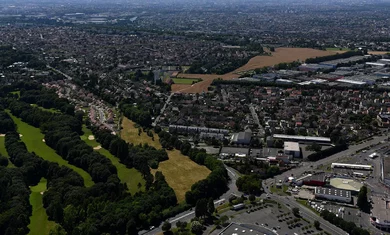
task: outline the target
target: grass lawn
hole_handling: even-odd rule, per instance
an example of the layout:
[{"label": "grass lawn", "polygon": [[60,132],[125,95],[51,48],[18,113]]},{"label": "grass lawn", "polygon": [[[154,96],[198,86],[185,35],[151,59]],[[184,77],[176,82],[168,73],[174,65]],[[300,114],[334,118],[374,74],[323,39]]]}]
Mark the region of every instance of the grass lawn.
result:
[{"label": "grass lawn", "polygon": [[14,91],[9,93],[13,94],[17,94],[19,98],[20,96],[20,91]]},{"label": "grass lawn", "polygon": [[270,187],[270,191],[273,193],[283,196],[289,195],[291,194],[287,193],[288,187],[287,185],[282,185],[282,188],[277,188],[277,187],[273,185],[273,186]]},{"label": "grass lawn", "polygon": [[[5,145],[5,138],[4,136],[0,136],[0,154],[7,157],[8,159],[9,157],[9,156],[6,150]],[[9,159],[8,161],[8,166],[6,167],[13,168],[15,167],[11,161]]]},{"label": "grass lawn", "polygon": [[21,139],[26,145],[29,152],[35,152],[39,156],[46,160],[57,163],[62,166],[63,165],[68,167],[72,169],[83,177],[85,186],[88,187],[95,185],[91,177],[87,172],[82,169],[70,164],[65,160],[58,155],[53,149],[48,146],[43,142],[44,136],[40,131],[40,129],[34,127],[24,122],[19,118],[16,117],[9,112],[8,112],[11,117],[17,126],[18,132],[22,135]]},{"label": "grass lawn", "polygon": [[190,85],[194,83],[192,82],[196,83],[202,81],[201,79],[197,79],[185,78],[175,78],[171,79],[173,80],[175,84],[183,84]]},{"label": "grass lawn", "polygon": [[32,215],[30,218],[30,222],[29,226],[28,226],[30,230],[29,235],[34,235],[49,234],[50,230],[54,228],[56,224],[54,221],[49,221],[46,212],[45,208],[43,206],[42,196],[41,192],[44,192],[46,189],[47,181],[45,178],[41,178],[40,182],[35,186],[31,186],[30,188],[31,192],[30,197],[30,203],[32,206]]},{"label": "grass lawn", "polygon": [[39,106],[35,104],[31,104],[31,106],[36,107],[37,107],[42,110],[45,111],[53,113],[60,113],[62,112],[58,110],[53,108],[47,109],[43,107]]},{"label": "grass lawn", "polygon": [[[177,150],[173,150],[171,151],[167,151],[169,158],[170,159],[160,163],[157,170],[152,170],[152,175],[157,171],[161,171],[165,177],[168,184],[174,190],[179,203],[185,201],[185,193],[190,190],[192,185],[197,182],[206,178],[210,174],[210,170],[206,166],[201,166],[197,164],[187,157],[183,155]],[[154,134],[155,141],[145,133],[143,131],[139,137],[138,134],[138,128],[133,127],[135,123],[124,117],[122,123],[123,128],[121,132],[121,137],[125,140],[131,143],[135,144],[139,144],[148,143],[149,145],[159,149],[161,149],[158,135]]]},{"label": "grass lawn", "polygon": [[351,49],[347,48],[338,48],[334,47],[336,48],[326,48],[327,51],[348,51]]},{"label": "grass lawn", "polygon": [[[142,176],[140,172],[133,168],[129,169],[124,164],[120,163],[120,160],[116,157],[112,155],[109,151],[103,148],[99,148],[101,149],[96,149],[94,150],[100,153],[109,159],[116,168],[117,168],[118,176],[122,183],[126,183],[130,193],[134,195],[136,192],[145,190],[145,181]],[[84,135],[81,136],[81,139],[85,141],[89,146],[94,147],[100,146],[100,145],[97,141],[93,139],[93,140],[88,139],[89,135],[93,135],[91,130],[89,129],[84,125],[83,124],[83,129]],[[140,182],[142,184],[141,188],[137,187]]]}]

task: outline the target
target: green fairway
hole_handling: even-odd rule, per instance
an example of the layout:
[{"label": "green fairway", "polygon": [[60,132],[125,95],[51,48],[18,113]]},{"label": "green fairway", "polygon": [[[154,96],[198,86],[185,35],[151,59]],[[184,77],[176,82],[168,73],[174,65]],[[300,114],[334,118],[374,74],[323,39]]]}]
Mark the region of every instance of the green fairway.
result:
[{"label": "green fairway", "polygon": [[14,91],[9,93],[13,94],[17,94],[19,98],[20,96],[20,91]]},{"label": "green fairway", "polygon": [[[0,136],[0,154],[7,157],[8,159],[9,157],[9,156],[6,150],[5,145],[5,138],[4,136]],[[14,167],[15,167],[11,161],[9,159],[8,163],[9,162],[7,167],[13,168]]]},{"label": "green fairway", "polygon": [[[83,129],[84,135],[81,136],[81,139],[85,141],[89,145],[95,149],[98,152],[108,158],[117,169],[119,180],[120,178],[121,182],[126,184],[128,188],[130,193],[134,195],[136,192],[145,190],[145,181],[142,176],[140,172],[133,168],[129,169],[124,164],[120,163],[119,159],[111,154],[107,149],[101,148],[100,144],[93,138],[90,138],[93,136],[92,131],[83,124]],[[141,187],[139,189],[138,184],[141,183]]]},{"label": "green fairway", "polygon": [[30,218],[30,222],[29,226],[28,226],[30,230],[29,235],[40,235],[49,234],[50,230],[54,228],[56,224],[54,221],[49,221],[46,212],[45,208],[43,207],[42,194],[46,189],[47,181],[45,178],[41,178],[40,182],[35,186],[30,187],[31,192],[30,197],[30,203],[32,206],[32,215]]},{"label": "green fairway", "polygon": [[50,112],[53,113],[60,113],[62,112],[58,110],[53,108],[49,109],[44,108],[35,104],[31,104],[31,106],[36,107],[44,111]]},{"label": "green fairway", "polygon": [[58,155],[53,149],[48,146],[43,142],[44,136],[40,131],[40,129],[34,127],[22,121],[21,119],[14,116],[9,112],[8,112],[11,117],[17,126],[18,132],[22,135],[21,139],[26,145],[29,152],[35,152],[39,156],[46,160],[57,163],[62,166],[63,165],[69,167],[75,171],[83,177],[85,186],[88,187],[92,186],[94,183],[91,177],[87,172],[82,169],[70,164],[65,160]]},{"label": "green fairway", "polygon": [[201,79],[197,79],[185,78],[174,78],[171,80],[173,80],[175,84],[183,84],[190,85],[194,83],[196,83],[202,81]]}]

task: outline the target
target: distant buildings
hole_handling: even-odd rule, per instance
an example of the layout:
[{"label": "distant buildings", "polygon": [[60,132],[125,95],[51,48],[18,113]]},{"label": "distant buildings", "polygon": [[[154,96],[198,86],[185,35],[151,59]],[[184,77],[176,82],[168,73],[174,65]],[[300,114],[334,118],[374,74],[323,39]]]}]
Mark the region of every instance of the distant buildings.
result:
[{"label": "distant buildings", "polygon": [[252,137],[252,132],[250,131],[246,131],[244,132],[234,133],[231,138],[231,142],[232,144],[236,144],[249,145],[251,141]]}]

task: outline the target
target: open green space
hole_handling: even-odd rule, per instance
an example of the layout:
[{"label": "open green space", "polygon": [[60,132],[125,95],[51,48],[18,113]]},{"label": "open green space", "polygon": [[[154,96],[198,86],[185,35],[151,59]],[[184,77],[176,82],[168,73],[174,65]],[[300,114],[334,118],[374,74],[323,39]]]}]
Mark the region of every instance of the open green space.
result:
[{"label": "open green space", "polygon": [[17,94],[19,98],[20,96],[20,91],[14,91],[9,93],[13,94]]},{"label": "open green space", "polygon": [[44,111],[50,112],[53,113],[60,113],[62,112],[58,110],[53,108],[48,109],[37,105],[35,104],[31,104],[31,106],[36,107]]},{"label": "open green space", "polygon": [[85,186],[88,187],[95,185],[91,177],[87,172],[82,169],[70,164],[65,160],[58,155],[55,151],[44,143],[44,136],[39,129],[32,126],[24,122],[19,118],[13,115],[8,111],[7,111],[17,126],[18,132],[22,135],[21,138],[26,145],[29,152],[35,152],[39,156],[48,161],[55,162],[62,166],[66,166],[72,169],[83,177]]},{"label": "open green space", "polygon": [[[9,156],[6,150],[5,145],[5,138],[4,136],[0,136],[0,154],[7,157],[8,159],[9,157]],[[8,162],[9,162],[7,167],[12,168],[14,168],[15,167],[11,161],[9,159]]]},{"label": "open green space", "polygon": [[[96,151],[108,158],[117,169],[119,180],[120,178],[121,182],[126,184],[131,194],[135,194],[136,192],[145,190],[145,181],[142,176],[140,172],[133,168],[129,169],[124,164],[120,163],[119,159],[114,156],[107,150],[101,147],[99,143],[94,139],[92,131],[83,124],[83,130],[84,134],[80,137],[83,140]],[[140,183],[141,187],[138,187]]]},{"label": "open green space", "polygon": [[43,206],[43,193],[47,188],[47,181],[45,178],[41,178],[40,182],[35,186],[30,187],[31,192],[30,197],[30,203],[32,206],[32,216],[30,216],[30,222],[29,226],[28,226],[30,230],[29,235],[36,235],[49,234],[50,230],[54,228],[56,224],[54,221],[49,221],[46,212],[45,208]]},{"label": "open green space", "polygon": [[270,191],[273,193],[283,196],[289,195],[291,194],[287,192],[288,190],[288,186],[286,185],[282,185],[282,187],[280,188],[277,187],[273,185],[273,186],[270,187]]},{"label": "open green space", "polygon": [[326,48],[327,51],[348,51],[351,49],[347,48],[342,48],[334,47],[332,48]]},{"label": "open green space", "polygon": [[175,84],[184,84],[188,85],[188,84],[190,85],[194,83],[196,83],[202,81],[201,79],[197,79],[185,78],[174,78],[171,80],[173,80]]}]

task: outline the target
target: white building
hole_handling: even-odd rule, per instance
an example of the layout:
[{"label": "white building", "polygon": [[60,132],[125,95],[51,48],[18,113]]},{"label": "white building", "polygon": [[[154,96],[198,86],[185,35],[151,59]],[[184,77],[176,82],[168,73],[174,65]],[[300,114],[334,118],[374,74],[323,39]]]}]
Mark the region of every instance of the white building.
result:
[{"label": "white building", "polygon": [[301,157],[301,153],[300,149],[299,144],[298,142],[284,142],[284,154],[288,155],[292,155],[294,157]]},{"label": "white building", "polygon": [[350,203],[352,201],[351,192],[347,190],[344,190],[329,188],[316,187],[315,190],[315,197],[320,199],[324,199],[332,201],[337,201],[346,203]]}]

